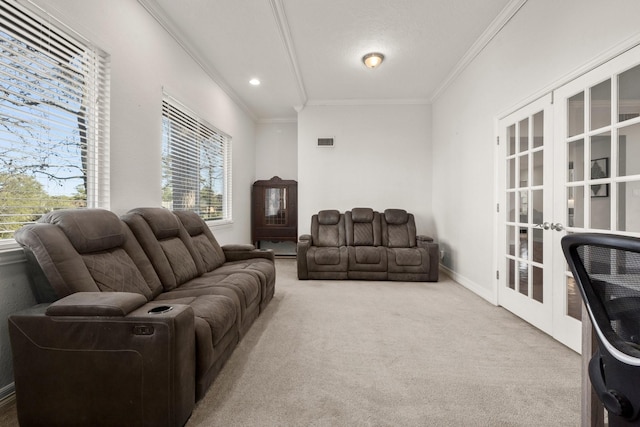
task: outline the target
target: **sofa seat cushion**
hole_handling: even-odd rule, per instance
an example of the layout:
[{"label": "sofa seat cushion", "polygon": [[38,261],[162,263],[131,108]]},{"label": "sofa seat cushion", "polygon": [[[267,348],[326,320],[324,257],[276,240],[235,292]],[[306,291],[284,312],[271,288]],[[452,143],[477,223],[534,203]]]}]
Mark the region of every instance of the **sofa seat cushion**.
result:
[{"label": "sofa seat cushion", "polygon": [[349,271],[372,272],[386,272],[388,267],[387,256],[387,250],[383,247],[348,247],[348,251],[349,259],[348,264]]},{"label": "sofa seat cushion", "polygon": [[213,279],[215,282],[215,286],[223,286],[238,290],[245,307],[249,307],[259,300],[261,296],[261,286],[260,279],[255,275],[243,272],[238,272],[226,273],[213,271],[191,281],[180,287],[186,289],[203,286],[207,286]]},{"label": "sofa seat cushion", "polygon": [[213,345],[217,345],[222,339],[234,326],[237,316],[236,307],[234,302],[231,298],[221,295],[201,295],[203,296],[178,298],[162,300],[156,300],[156,302],[162,302],[163,305],[181,304],[190,306],[193,310],[195,317],[204,320],[208,326]]},{"label": "sofa seat cushion", "polygon": [[339,247],[310,247],[307,253],[306,259],[309,272],[344,272],[346,275],[348,264],[348,253],[346,245]]},{"label": "sofa seat cushion", "polygon": [[383,259],[383,252],[380,247],[353,247],[355,256],[354,260],[357,264],[380,264]]},{"label": "sofa seat cushion", "polygon": [[251,259],[227,262],[214,271],[228,274],[233,273],[242,272],[257,276],[266,288],[274,285],[276,275],[275,264],[270,260],[263,258],[253,258]]},{"label": "sofa seat cushion", "polygon": [[388,248],[388,258],[389,272],[404,272],[427,273],[430,267],[430,263],[428,253],[424,248]]},{"label": "sofa seat cushion", "polygon": [[313,253],[313,261],[318,265],[336,265],[340,264],[341,258],[340,248],[336,247],[325,247],[321,248],[317,248]]}]

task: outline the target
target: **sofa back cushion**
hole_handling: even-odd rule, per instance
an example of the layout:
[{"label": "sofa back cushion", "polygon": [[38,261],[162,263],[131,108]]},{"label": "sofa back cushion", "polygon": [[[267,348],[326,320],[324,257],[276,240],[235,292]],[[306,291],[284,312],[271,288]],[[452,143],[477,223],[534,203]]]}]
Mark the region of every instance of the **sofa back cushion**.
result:
[{"label": "sofa back cushion", "polygon": [[344,221],[344,215],[336,210],[324,210],[312,216],[311,231],[313,245],[321,247],[335,247],[344,246],[346,243]]},{"label": "sofa back cushion", "polygon": [[135,262],[146,257],[126,226],[116,215],[109,211],[96,209],[69,209],[56,211],[45,215],[35,224],[26,226],[16,232],[16,239],[29,253],[28,258],[33,258],[38,264],[42,272],[58,298],[77,292],[88,291],[110,291],[133,292],[143,295],[147,300],[151,299],[159,285],[159,281],[155,274],[144,274]]},{"label": "sofa back cushion", "polygon": [[173,211],[174,215],[178,218],[191,238],[195,248],[201,258],[204,268],[208,272],[213,270],[224,264],[226,260],[224,252],[206,223],[197,213],[190,211]]},{"label": "sofa back cushion", "polygon": [[122,216],[123,221],[128,225],[139,242],[154,268],[160,280],[165,291],[169,291],[198,276],[204,272],[202,263],[193,258],[196,252],[186,231],[177,218],[171,211],[163,208],[136,208]]},{"label": "sofa back cushion", "polygon": [[383,245],[389,247],[398,247],[403,248],[416,246],[416,229],[414,216],[401,209],[388,209],[384,211],[383,222]]},{"label": "sofa back cushion", "polygon": [[374,212],[371,208],[355,208],[345,213],[346,240],[347,246],[380,246],[382,241],[381,236],[381,227],[380,216],[378,212]]}]

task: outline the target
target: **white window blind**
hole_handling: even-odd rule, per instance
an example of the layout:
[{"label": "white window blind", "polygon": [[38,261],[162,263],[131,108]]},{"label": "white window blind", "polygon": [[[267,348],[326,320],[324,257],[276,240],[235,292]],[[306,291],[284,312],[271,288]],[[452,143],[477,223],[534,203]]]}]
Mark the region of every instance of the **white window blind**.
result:
[{"label": "white window blind", "polygon": [[50,17],[26,8],[15,1],[0,0],[0,239],[10,239],[15,230],[24,224],[37,220],[41,215],[55,209],[79,207],[109,207],[109,80],[108,55]]},{"label": "white window blind", "polygon": [[228,221],[232,220],[231,149],[231,138],[207,123],[174,99],[165,94],[162,105],[163,127],[162,174],[163,206],[172,210],[190,210],[199,214],[205,221]]}]

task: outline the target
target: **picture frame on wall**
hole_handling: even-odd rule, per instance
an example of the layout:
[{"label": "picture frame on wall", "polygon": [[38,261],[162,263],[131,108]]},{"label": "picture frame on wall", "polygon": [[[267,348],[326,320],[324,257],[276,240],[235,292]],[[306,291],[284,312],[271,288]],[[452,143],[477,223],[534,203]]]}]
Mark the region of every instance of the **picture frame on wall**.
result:
[{"label": "picture frame on wall", "polygon": [[[609,158],[599,158],[591,161],[591,179],[600,179],[609,177]],[[596,184],[591,186],[591,197],[609,197],[609,184]]]}]

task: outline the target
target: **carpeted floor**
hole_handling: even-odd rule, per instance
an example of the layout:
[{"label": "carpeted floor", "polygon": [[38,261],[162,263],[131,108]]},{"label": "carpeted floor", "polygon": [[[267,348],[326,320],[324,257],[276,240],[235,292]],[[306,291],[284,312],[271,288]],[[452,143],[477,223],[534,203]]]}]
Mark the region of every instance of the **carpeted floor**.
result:
[{"label": "carpeted floor", "polygon": [[580,424],[580,356],[503,309],[495,307],[445,277],[438,283],[363,282],[355,281],[297,281],[295,260],[278,259],[276,296],[245,337],[204,399],[198,403],[187,426],[575,426]]},{"label": "carpeted floor", "polygon": [[[578,426],[580,422],[580,356],[505,310],[491,305],[445,276],[437,283],[334,281],[297,281],[295,259],[277,259],[276,296],[241,342],[205,397],[196,406],[186,427],[216,426]],[[14,406],[0,411],[0,421],[16,426]]]}]

